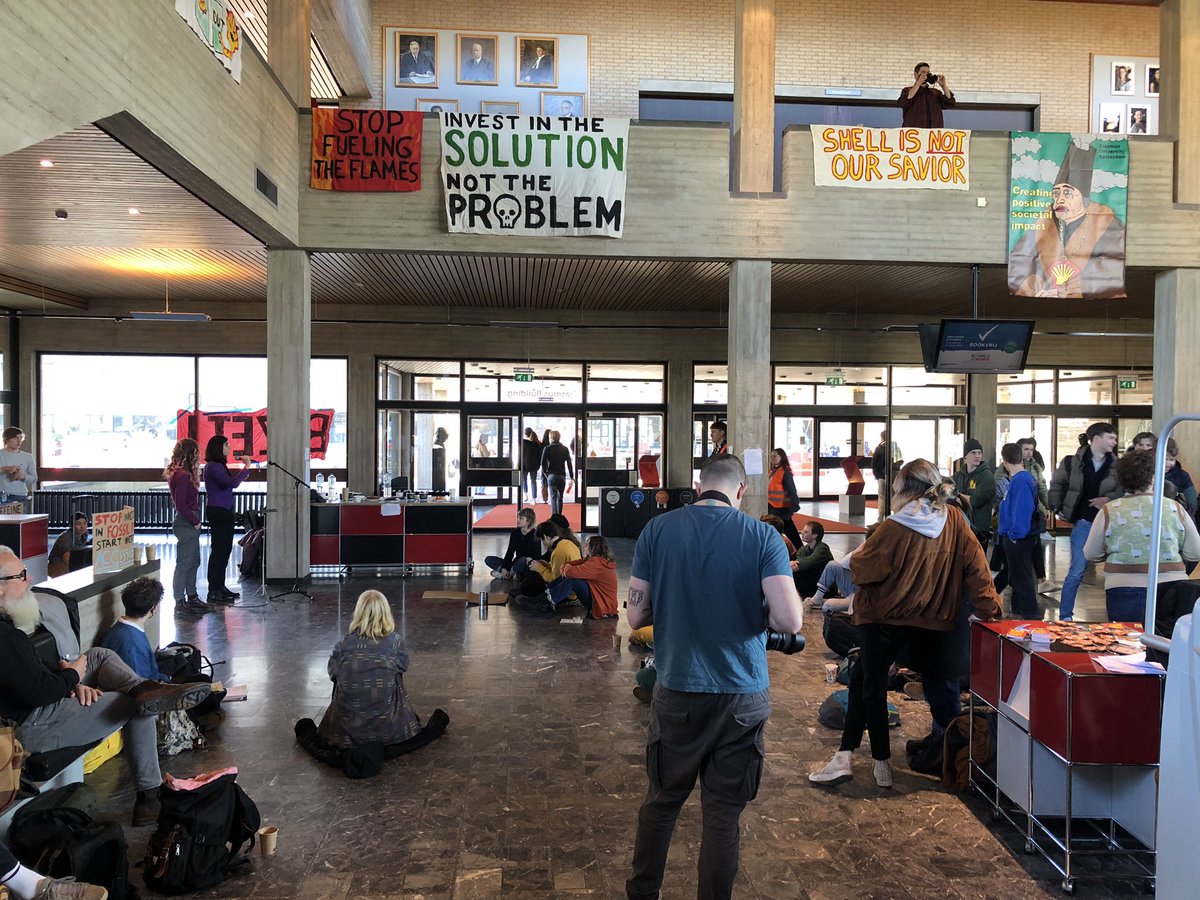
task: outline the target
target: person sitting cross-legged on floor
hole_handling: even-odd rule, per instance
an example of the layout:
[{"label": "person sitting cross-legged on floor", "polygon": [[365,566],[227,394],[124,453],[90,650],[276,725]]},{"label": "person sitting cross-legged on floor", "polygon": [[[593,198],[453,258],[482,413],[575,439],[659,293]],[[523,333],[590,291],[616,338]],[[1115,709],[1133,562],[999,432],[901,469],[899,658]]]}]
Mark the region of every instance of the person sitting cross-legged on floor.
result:
[{"label": "person sitting cross-legged on floor", "polygon": [[550,587],[551,602],[557,604],[574,593],[594,619],[617,618],[617,578],[615,557],[605,537],[597,535],[587,539],[585,556],[579,560],[566,562],[561,566],[562,577]]},{"label": "person sitting cross-legged on floor", "polygon": [[796,548],[793,570],[796,587],[800,597],[810,596],[815,592],[817,582],[826,565],[833,559],[831,550],[823,540],[824,528],[820,522],[808,521],[800,532],[801,545]]},{"label": "person sitting cross-legged on floor", "polygon": [[440,737],[450,722],[445,711],[436,708],[424,725],[411,705],[402,678],[409,665],[408,649],[397,631],[388,599],[379,591],[368,590],[359,595],[348,633],[332,650],[327,671],[334,684],[333,697],[319,726],[307,718],[299,720],[294,728],[298,742],[318,760],[342,769],[348,777],[370,777],[378,773],[384,759],[392,759],[423,747]]},{"label": "person sitting cross-legged on floor", "polygon": [[7,547],[0,547],[0,717],[17,721],[16,736],[28,752],[35,753],[90,745],[123,728],[126,755],[137,792],[133,814],[135,827],[156,822],[159,810],[158,789],[162,782],[156,746],[155,717],[162,712],[187,709],[201,702],[212,691],[209,684],[168,685],[138,676],[113,651],[96,646],[71,661],[61,660],[54,669],[40,657],[29,636],[41,617],[37,599],[28,588],[28,574],[22,561]]},{"label": "person sitting cross-legged on floor", "polygon": [[504,557],[488,555],[484,560],[493,577],[508,579],[514,577],[514,566],[519,560],[537,558],[541,552],[540,544],[534,532],[536,524],[536,515],[532,508],[526,507],[517,512],[517,527],[510,532],[508,545]]},{"label": "person sitting cross-legged on floor", "polygon": [[530,567],[530,575],[539,575],[547,586],[540,598],[523,584],[523,600],[533,600],[533,605],[552,610],[560,603],[575,597],[573,590],[562,594],[562,585],[558,583],[562,576],[562,568],[565,563],[581,559],[580,546],[561,532],[559,527],[551,521],[539,523],[535,532],[549,556],[548,561],[534,561]]}]

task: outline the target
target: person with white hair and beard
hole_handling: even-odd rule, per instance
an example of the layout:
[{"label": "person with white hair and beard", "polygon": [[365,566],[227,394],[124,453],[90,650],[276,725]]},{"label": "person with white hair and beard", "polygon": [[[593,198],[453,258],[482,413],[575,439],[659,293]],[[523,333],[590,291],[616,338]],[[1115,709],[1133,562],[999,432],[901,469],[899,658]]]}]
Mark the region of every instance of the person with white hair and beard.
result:
[{"label": "person with white hair and beard", "polygon": [[72,659],[61,659],[56,670],[39,657],[29,636],[42,618],[37,598],[29,589],[28,574],[21,560],[8,547],[0,547],[0,717],[17,722],[16,736],[28,752],[37,753],[92,744],[122,728],[128,761],[137,791],[133,813],[133,826],[155,823],[159,809],[158,787],[163,783],[157,755],[155,716],[163,712],[188,709],[202,701],[212,690],[208,683],[170,685],[138,677],[113,651],[95,647]]}]

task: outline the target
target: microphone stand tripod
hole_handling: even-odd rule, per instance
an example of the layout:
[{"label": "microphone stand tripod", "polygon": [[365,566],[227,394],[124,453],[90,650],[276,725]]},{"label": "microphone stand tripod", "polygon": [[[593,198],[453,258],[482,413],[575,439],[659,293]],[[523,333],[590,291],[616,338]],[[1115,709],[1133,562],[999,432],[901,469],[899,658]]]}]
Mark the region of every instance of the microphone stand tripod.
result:
[{"label": "microphone stand tripod", "polygon": [[294,532],[295,544],[295,560],[294,581],[289,590],[267,597],[271,601],[297,593],[311,601],[313,596],[302,588],[299,570],[299,552],[300,548],[299,527],[299,518],[302,508],[299,491],[302,487],[306,492],[311,489],[308,484],[284,467],[272,460],[268,460],[266,464],[277,469],[292,479],[298,489],[294,496],[295,502],[295,528]]}]

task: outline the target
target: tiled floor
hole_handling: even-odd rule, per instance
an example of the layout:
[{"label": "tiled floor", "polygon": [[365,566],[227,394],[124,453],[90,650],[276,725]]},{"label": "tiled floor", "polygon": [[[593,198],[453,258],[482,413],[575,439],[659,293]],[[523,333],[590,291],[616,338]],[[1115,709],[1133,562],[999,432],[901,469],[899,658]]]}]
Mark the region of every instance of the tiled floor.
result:
[{"label": "tiled floor", "polygon": [[[629,630],[623,621],[573,623],[515,608],[490,607],[486,621],[460,603],[421,600],[425,589],[501,589],[479,566],[473,578],[458,574],[313,580],[314,601],[292,598],[270,603],[249,584],[239,605],[197,620],[177,617],[178,638],[200,645],[217,664],[217,676],[249,684],[249,700],[228,706],[228,717],[207,748],[164,761],[164,770],[185,775],[233,764],[267,822],[280,828],[278,855],[256,861],[255,870],[208,892],[210,897],[437,898],[623,897],[636,811],[644,792],[643,739],[648,710],[630,695],[641,653],[611,639]],[[1012,830],[994,830],[981,803],[946,792],[938,781],[903,768],[903,740],[928,733],[927,706],[895,696],[903,721],[893,739],[896,786],[891,792],[875,789],[864,762],[857,780],[831,793],[811,787],[804,776],[834,751],[839,735],[817,724],[817,706],[829,694],[817,616],[806,621],[809,649],[796,657],[770,655],[774,711],[767,729],[767,770],[759,797],[744,813],[739,898],[810,898],[1055,897],[1059,880],[1044,863],[1021,854]],[[312,760],[295,745],[291,725],[301,716],[318,717],[329,696],[327,653],[346,628],[358,593],[370,586],[385,591],[413,654],[407,689],[423,716],[440,706],[451,715],[448,733],[429,748],[392,762],[374,780],[352,781]],[[699,798],[693,797],[680,817],[664,886],[666,900],[695,896],[694,868],[699,839]],[[106,764],[90,779],[106,796],[106,812],[125,818],[133,798],[125,768],[119,760]],[[1081,592],[1080,618],[1102,609],[1103,594],[1092,582]],[[140,858],[151,829],[130,830],[131,856]],[[623,594],[632,542],[617,541]],[[476,539],[476,559],[499,548],[500,536]],[[1125,893],[1123,885],[1081,888],[1091,897]],[[1056,544],[1055,567],[1066,572],[1066,538]],[[840,535],[830,541],[839,554],[859,539]]]}]

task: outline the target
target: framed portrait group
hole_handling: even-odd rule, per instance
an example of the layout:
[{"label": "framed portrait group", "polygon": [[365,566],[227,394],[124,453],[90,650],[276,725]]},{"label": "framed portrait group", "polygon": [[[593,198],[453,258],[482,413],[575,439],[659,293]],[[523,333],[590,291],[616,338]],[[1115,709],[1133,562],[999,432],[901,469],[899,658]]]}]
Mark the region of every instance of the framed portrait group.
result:
[{"label": "framed portrait group", "polygon": [[[389,108],[407,108],[430,112],[455,111],[516,115],[527,114],[580,117],[587,115],[588,44],[587,35],[538,35],[393,27],[385,28],[385,59],[390,77],[385,85]],[[527,93],[517,89],[535,89]]]},{"label": "framed portrait group", "polygon": [[1129,135],[1158,134],[1158,104],[1160,89],[1160,67],[1158,59],[1111,56],[1093,56],[1092,105],[1091,130],[1100,133]]}]

